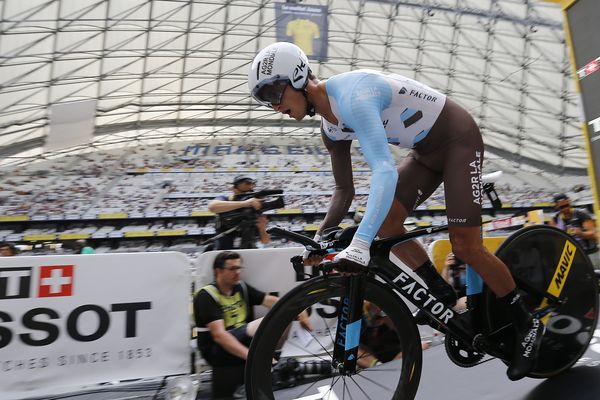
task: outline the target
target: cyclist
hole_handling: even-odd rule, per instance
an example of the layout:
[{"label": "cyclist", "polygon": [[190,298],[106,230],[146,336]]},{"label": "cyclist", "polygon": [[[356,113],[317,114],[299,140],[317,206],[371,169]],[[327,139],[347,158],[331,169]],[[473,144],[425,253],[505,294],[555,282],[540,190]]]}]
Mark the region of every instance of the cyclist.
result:
[{"label": "cyclist", "polygon": [[[299,121],[306,116],[321,115],[321,136],[330,154],[335,186],[328,212],[314,239],[319,240],[323,229],[339,224],[347,212],[354,196],[351,156],[351,141],[357,138],[372,173],[369,195],[364,216],[350,245],[336,256],[345,271],[356,271],[369,265],[370,258],[369,247],[376,234],[382,237],[405,233],[403,223],[410,212],[433,193],[440,183],[444,182],[450,241],[455,254],[476,270],[514,318],[518,344],[506,374],[513,380],[522,379],[533,368],[544,330],[542,322],[533,316],[522,300],[507,266],[483,246],[480,233],[482,194],[481,169],[484,151],[481,134],[475,122],[468,112],[443,94],[419,82],[400,75],[361,70],[338,74],[325,81],[319,81],[310,69],[307,57],[299,47],[290,43],[279,42],[267,46],[256,55],[247,74],[251,96],[260,103]],[[453,290],[438,274],[421,245],[414,241],[393,250],[395,254],[422,278],[435,296],[452,306],[457,299]],[[413,149],[396,169],[388,143]]]}]

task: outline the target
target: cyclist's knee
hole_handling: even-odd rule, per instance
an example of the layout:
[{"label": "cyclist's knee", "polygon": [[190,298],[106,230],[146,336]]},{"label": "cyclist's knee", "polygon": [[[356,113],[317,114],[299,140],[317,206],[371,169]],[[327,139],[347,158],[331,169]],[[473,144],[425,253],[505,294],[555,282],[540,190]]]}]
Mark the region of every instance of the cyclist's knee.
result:
[{"label": "cyclist's knee", "polygon": [[454,233],[456,234],[450,235],[450,239],[452,248],[452,252],[460,259],[468,263],[473,259],[483,254],[485,251],[481,238],[477,237],[473,238],[472,235],[466,235],[459,233]]}]

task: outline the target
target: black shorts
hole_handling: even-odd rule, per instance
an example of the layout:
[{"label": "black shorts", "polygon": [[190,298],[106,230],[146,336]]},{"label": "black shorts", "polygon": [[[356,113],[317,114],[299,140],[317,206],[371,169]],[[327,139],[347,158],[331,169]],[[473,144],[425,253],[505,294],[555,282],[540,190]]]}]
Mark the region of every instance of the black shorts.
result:
[{"label": "black shorts", "polygon": [[[213,341],[211,341],[210,345],[200,348],[201,356],[212,366],[226,366],[241,365],[245,364],[245,360],[238,357],[230,353]],[[226,331],[233,335],[237,340],[249,348],[252,338],[247,335],[247,323],[242,326]]]},{"label": "black shorts", "polygon": [[452,100],[447,99],[445,106],[427,137],[418,143],[398,167],[398,181],[395,197],[406,208],[409,213],[430,196],[443,181],[444,185],[446,210],[449,225],[460,226],[479,226],[481,222],[481,213],[483,189],[481,174],[484,152],[483,141],[478,127],[469,113]]}]

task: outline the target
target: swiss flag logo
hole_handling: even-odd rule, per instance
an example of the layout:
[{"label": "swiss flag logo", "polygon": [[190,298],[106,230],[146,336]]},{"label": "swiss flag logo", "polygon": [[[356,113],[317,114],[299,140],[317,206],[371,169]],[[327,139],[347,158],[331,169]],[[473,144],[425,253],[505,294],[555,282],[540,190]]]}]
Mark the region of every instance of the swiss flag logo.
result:
[{"label": "swiss flag logo", "polygon": [[41,266],[39,272],[39,286],[38,297],[56,297],[71,296],[73,292],[74,265],[61,265],[59,266]]}]

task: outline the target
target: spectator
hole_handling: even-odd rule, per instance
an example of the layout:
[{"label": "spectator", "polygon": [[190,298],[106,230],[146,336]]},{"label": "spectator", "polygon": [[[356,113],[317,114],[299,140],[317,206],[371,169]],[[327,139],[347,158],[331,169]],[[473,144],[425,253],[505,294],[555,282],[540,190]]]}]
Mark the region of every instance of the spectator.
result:
[{"label": "spectator", "polygon": [[262,199],[253,197],[242,200],[236,200],[237,196],[249,193],[255,188],[256,181],[251,177],[244,175],[240,175],[235,178],[233,182],[233,195],[229,197],[225,196],[220,196],[208,203],[208,207],[209,211],[216,213],[217,217],[216,229],[219,237],[215,242],[214,250],[228,250],[236,248],[256,248],[256,243],[257,237],[263,245],[270,241],[270,237],[266,230],[267,220],[266,216],[262,215],[257,216],[256,212],[262,208]]},{"label": "spectator", "polygon": [[551,220],[550,225],[554,226],[565,231],[576,239],[582,247],[585,252],[589,255],[595,268],[598,269],[600,266],[600,259],[598,251],[595,222],[591,215],[581,209],[574,208],[571,203],[571,199],[564,193],[560,193],[554,196],[554,205],[557,212]]},{"label": "spectator", "polygon": [[72,250],[73,254],[94,254],[95,252],[94,248],[88,245],[87,241],[82,239],[74,241],[67,241],[63,243],[63,248],[68,250]]},{"label": "spectator", "polygon": [[18,251],[15,246],[10,243],[6,242],[2,242],[1,244],[0,242],[0,256],[3,257],[15,256],[16,255]]},{"label": "spectator", "polygon": [[[213,264],[214,282],[200,289],[194,297],[194,312],[196,324],[199,332],[198,337],[198,347],[204,359],[212,366],[225,366],[245,363],[248,353],[248,346],[262,319],[254,319],[252,306],[259,305],[271,308],[278,299],[277,297],[263,292],[245,283],[239,278],[243,267],[242,258],[238,253],[231,251],[222,251],[216,257]],[[303,326],[310,329],[308,314],[302,313],[299,319]]]},{"label": "spectator", "polygon": [[89,245],[86,240],[81,239],[76,241],[76,249],[77,249],[76,253],[79,254],[95,254],[95,251],[93,247],[89,246]]}]

